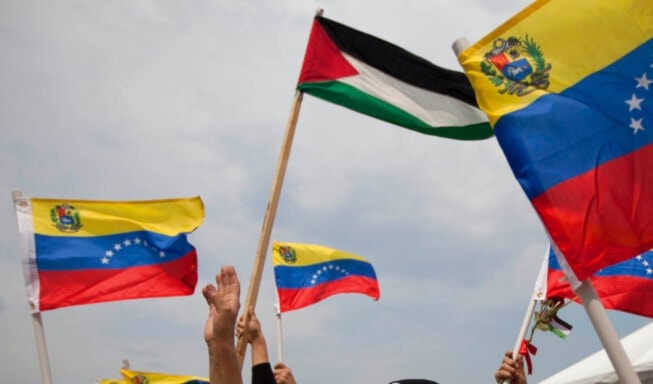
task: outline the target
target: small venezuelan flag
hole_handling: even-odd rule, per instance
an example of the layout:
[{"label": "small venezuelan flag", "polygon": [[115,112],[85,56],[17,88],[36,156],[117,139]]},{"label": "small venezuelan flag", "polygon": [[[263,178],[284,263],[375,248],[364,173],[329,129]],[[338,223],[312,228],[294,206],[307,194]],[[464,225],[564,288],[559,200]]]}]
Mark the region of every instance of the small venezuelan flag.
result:
[{"label": "small venezuelan flag", "polygon": [[365,259],[357,255],[319,245],[281,242],[273,242],[273,263],[279,301],[279,311],[284,312],[302,308],[318,302],[333,295],[341,293],[360,293],[371,297],[375,300],[379,300],[380,292],[376,274],[371,264]]},{"label": "small venezuelan flag", "polygon": [[22,247],[22,257],[31,312],[36,312],[76,305],[142,298],[189,295],[193,293],[198,279],[196,250],[187,240],[186,235],[200,226],[204,217],[203,203],[199,197],[161,200],[120,202],[16,197],[15,204]]}]

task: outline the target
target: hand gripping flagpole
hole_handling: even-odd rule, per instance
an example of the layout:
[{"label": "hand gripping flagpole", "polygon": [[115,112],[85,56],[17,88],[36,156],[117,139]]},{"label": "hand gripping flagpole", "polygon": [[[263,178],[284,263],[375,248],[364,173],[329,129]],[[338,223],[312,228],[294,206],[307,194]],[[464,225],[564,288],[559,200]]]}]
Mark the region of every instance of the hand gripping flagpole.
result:
[{"label": "hand gripping flagpole", "polygon": [[[33,325],[34,329],[40,365],[41,375],[43,384],[51,384],[52,382],[46,343],[45,335],[40,311],[32,313]],[[14,204],[18,204],[17,199],[23,194],[19,191],[12,192],[12,197]],[[21,247],[25,247],[25,243],[21,239]],[[22,249],[22,252],[27,252],[27,249]]]},{"label": "hand gripping flagpole", "polygon": [[[288,161],[303,96],[303,92],[297,91],[294,98],[291,108],[291,112],[287,124],[283,142],[280,152],[276,170],[272,185],[270,197],[265,214],[249,285],[248,291],[244,308],[255,307],[260,286],[267,251],[269,246],[272,228],[274,221]],[[247,345],[248,335],[248,330],[246,326],[237,343],[236,350],[240,365],[240,369],[242,370]],[[249,322],[248,309],[243,312],[245,325]]]}]

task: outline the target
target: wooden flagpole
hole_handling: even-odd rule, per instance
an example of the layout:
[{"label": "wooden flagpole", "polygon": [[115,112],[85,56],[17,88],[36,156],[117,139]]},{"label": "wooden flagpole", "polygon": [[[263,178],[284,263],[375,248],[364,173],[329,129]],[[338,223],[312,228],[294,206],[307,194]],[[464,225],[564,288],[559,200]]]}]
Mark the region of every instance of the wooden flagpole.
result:
[{"label": "wooden flagpole", "polygon": [[[40,311],[38,312],[32,313],[33,327],[34,329],[40,366],[42,381],[43,384],[51,384],[52,382],[46,343],[43,325]],[[12,191],[12,198],[14,205],[18,204],[17,199],[23,195],[20,191]],[[26,245],[21,240],[21,249]],[[22,249],[22,252],[27,252],[27,249]]]},{"label": "wooden flagpole", "polygon": [[[255,307],[257,299],[265,261],[266,254],[268,249],[273,225],[287,165],[303,96],[303,92],[297,91],[294,98],[283,141],[272,185],[271,192],[264,218],[263,223],[253,267],[243,313],[245,324],[249,321],[248,309],[250,306]],[[241,372],[247,347],[248,331],[246,326],[244,331],[239,338],[237,343],[236,350],[240,364]]]}]

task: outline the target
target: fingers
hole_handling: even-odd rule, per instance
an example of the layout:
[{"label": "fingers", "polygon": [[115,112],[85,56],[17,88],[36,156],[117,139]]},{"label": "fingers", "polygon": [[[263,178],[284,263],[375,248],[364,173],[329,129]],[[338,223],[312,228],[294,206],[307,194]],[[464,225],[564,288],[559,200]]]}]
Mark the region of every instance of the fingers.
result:
[{"label": "fingers", "polygon": [[221,270],[216,279],[221,288],[228,289],[232,293],[240,294],[240,283],[234,266],[222,266]]},{"label": "fingers", "polygon": [[202,293],[208,305],[213,305],[213,301],[212,297],[216,291],[216,289],[213,285],[209,284],[202,288]]}]

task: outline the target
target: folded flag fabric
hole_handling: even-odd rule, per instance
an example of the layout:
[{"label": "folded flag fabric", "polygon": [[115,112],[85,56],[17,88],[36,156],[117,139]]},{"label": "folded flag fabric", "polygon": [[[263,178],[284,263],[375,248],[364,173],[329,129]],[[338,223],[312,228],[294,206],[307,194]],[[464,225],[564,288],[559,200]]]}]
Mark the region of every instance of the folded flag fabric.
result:
[{"label": "folded flag fabric", "polygon": [[279,302],[279,312],[285,312],[305,307],[318,302],[333,295],[343,293],[358,293],[366,295],[378,300],[380,296],[380,291],[375,271],[370,263],[362,257],[354,254],[318,245],[282,242],[273,242],[273,262]]},{"label": "folded flag fabric", "polygon": [[[601,302],[606,309],[616,310],[647,317],[653,318],[653,268],[653,251],[649,250],[635,257],[602,269],[589,278]],[[579,302],[553,252],[551,250],[547,257],[548,272],[546,280],[546,297],[562,297]]]},{"label": "folded flag fabric", "polygon": [[98,379],[96,382],[96,384],[129,384],[128,382],[122,379]]},{"label": "folded flag fabric", "polygon": [[316,16],[313,23],[297,87],[302,92],[399,126],[430,135],[462,140],[477,140],[492,137],[492,132],[486,116],[477,106],[473,89],[463,73],[439,67],[393,44],[320,16]]},{"label": "folded flag fabric", "polygon": [[204,217],[203,203],[199,197],[142,201],[100,201],[19,197],[14,200],[22,246],[22,258],[30,308],[35,312],[76,305],[142,298],[189,295],[193,293],[198,279],[196,250],[187,240],[186,235],[200,226]]},{"label": "folded flag fabric", "polygon": [[653,2],[649,0],[603,0],[585,1],[542,0],[536,1],[460,54],[458,58],[474,87],[480,107],[487,113],[497,139],[516,178],[541,219],[555,248],[559,251],[573,287],[608,266],[629,259],[653,247],[653,174],[650,163],[653,156],[653,46]]},{"label": "folded flag fabric", "polygon": [[174,375],[165,373],[147,372],[133,371],[125,369],[121,369],[120,371],[127,383],[132,384],[209,384],[209,378],[187,375]]},{"label": "folded flag fabric", "polygon": [[550,327],[550,331],[564,339],[568,336],[573,328],[570,324],[566,322],[561,319],[556,315],[554,315],[549,323]]}]

